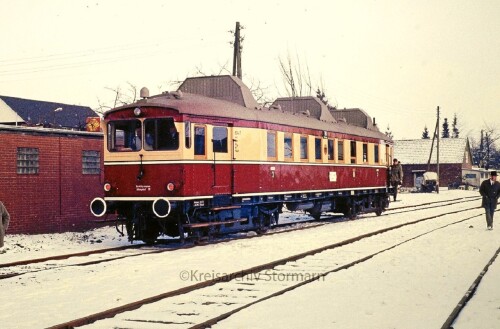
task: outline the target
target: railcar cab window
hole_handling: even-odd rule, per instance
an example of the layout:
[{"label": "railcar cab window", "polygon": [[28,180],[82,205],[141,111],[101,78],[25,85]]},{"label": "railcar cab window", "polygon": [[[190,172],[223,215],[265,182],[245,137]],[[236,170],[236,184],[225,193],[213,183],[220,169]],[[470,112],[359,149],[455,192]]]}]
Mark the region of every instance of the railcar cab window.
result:
[{"label": "railcar cab window", "polygon": [[145,133],[144,149],[153,151],[162,150],[177,150],[179,147],[179,134],[175,126],[174,122],[172,118],[159,118],[157,119],[147,119],[144,121]]},{"label": "railcar cab window", "polygon": [[138,151],[141,149],[142,137],[142,128],[141,121],[136,119],[131,120],[127,120],[113,121],[108,123],[107,138],[108,150],[112,152],[123,152]]},{"label": "railcar cab window", "polygon": [[228,137],[228,132],[227,127],[214,127],[213,130],[213,152],[223,153],[227,153],[228,151],[227,141]]}]

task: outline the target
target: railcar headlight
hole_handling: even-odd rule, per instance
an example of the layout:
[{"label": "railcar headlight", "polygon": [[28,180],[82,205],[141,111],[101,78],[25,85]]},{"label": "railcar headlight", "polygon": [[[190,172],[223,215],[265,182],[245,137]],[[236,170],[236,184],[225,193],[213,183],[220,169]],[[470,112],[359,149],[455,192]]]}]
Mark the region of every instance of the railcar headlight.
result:
[{"label": "railcar headlight", "polygon": [[134,109],[134,115],[138,117],[139,116],[141,115],[141,109],[138,107]]},{"label": "railcar headlight", "polygon": [[176,188],[175,187],[174,183],[171,182],[167,184],[167,190],[171,192],[172,191]]},{"label": "railcar headlight", "polygon": [[104,191],[109,192],[111,189],[111,184],[109,183],[105,183],[103,187],[104,189]]}]

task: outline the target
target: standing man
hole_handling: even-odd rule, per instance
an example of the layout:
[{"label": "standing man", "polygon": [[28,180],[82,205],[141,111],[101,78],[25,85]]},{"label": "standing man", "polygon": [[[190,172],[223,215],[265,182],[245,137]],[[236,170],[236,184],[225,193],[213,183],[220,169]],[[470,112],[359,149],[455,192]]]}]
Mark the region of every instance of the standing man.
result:
[{"label": "standing man", "polygon": [[493,229],[493,218],[496,207],[497,207],[498,199],[500,195],[500,184],[497,180],[497,172],[492,170],[491,174],[490,179],[483,181],[481,184],[479,191],[482,197],[482,205],[485,209],[487,226],[488,231]]},{"label": "standing man", "polygon": [[4,244],[4,236],[9,224],[10,219],[10,215],[5,207],[1,201],[0,204],[0,214],[1,218],[0,225],[0,248],[2,248]]},{"label": "standing man", "polygon": [[398,185],[402,185],[403,175],[403,170],[401,165],[395,157],[391,166],[391,184],[394,188],[394,192],[393,197],[395,202],[397,197]]}]

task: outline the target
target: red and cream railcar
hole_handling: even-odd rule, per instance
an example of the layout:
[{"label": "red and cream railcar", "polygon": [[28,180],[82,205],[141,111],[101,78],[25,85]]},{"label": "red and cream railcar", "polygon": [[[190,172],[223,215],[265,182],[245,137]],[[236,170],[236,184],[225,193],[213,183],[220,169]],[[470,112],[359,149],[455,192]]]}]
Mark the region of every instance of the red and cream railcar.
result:
[{"label": "red and cream railcar", "polygon": [[125,221],[130,240],[138,239],[153,243],[160,233],[184,237],[186,233],[199,236],[221,229],[238,229],[250,227],[263,230],[276,222],[283,206],[291,210],[305,210],[318,219],[322,212],[340,212],[352,217],[361,212],[375,212],[379,215],[388,205],[387,171],[392,153],[392,142],[373,125],[370,118],[359,109],[360,121],[347,111],[330,112],[316,97],[279,99],[269,108],[258,107],[247,87],[237,78],[230,76],[188,78],[176,92],[149,97],[145,94],[138,102],[105,112],[103,129],[105,137],[104,145],[105,197],[93,199],[90,210],[97,216],[115,212]]}]

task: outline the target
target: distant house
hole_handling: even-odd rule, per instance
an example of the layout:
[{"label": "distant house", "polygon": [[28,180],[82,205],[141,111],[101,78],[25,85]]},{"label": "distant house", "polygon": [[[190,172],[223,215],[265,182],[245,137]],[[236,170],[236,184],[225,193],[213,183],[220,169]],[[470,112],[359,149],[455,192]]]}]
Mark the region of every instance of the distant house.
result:
[{"label": "distant house", "polygon": [[34,100],[5,96],[0,96],[0,124],[23,126],[40,126],[54,128],[59,128],[75,130],[84,130],[86,126],[87,118],[99,116],[89,107],[85,106],[71,105],[60,103]]},{"label": "distant house", "polygon": [[[402,164],[404,175],[403,187],[420,187],[422,179],[423,173],[427,171],[437,172],[437,143],[435,140],[429,167],[428,163],[431,152],[432,139],[417,139],[413,140],[394,140],[394,157],[398,159]],[[467,138],[441,138],[439,144],[439,168],[440,174],[439,185],[445,187],[452,184],[457,185],[462,183],[464,174],[472,169],[472,157],[469,142]]]}]

